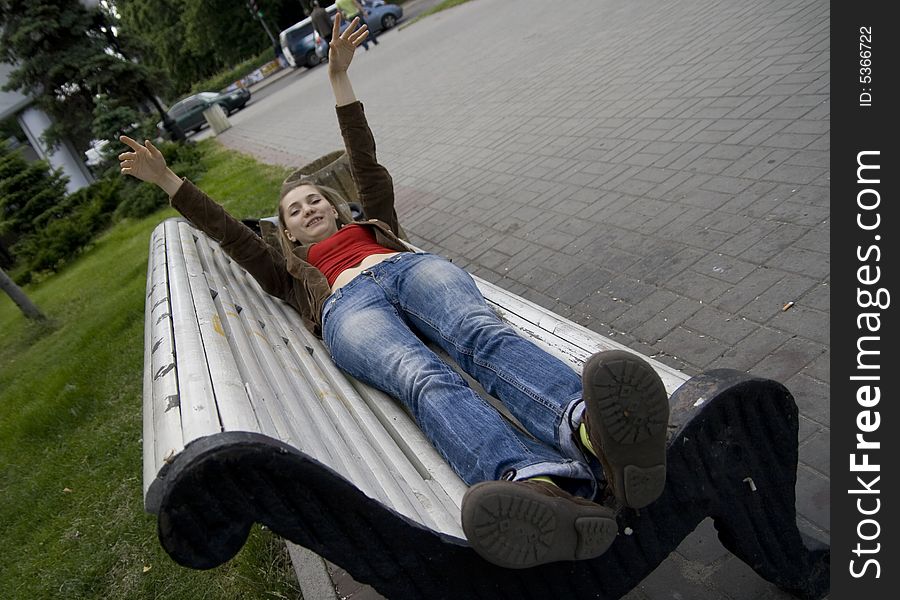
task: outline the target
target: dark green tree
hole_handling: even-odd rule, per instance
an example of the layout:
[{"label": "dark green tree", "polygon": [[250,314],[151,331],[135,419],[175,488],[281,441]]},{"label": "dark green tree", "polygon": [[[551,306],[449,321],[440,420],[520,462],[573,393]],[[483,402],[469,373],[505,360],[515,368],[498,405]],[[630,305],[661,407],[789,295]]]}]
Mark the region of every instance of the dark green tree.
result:
[{"label": "dark green tree", "polygon": [[188,89],[193,82],[202,79],[215,72],[217,61],[214,47],[203,48],[188,44],[186,29],[184,25],[184,0],[156,0],[152,3],[141,0],[120,0],[116,5],[121,18],[121,30],[132,40],[140,40],[133,45],[139,46],[138,55],[142,62],[152,66],[165,73],[172,84],[172,90],[167,90],[170,94],[177,95]]},{"label": "dark green tree", "polygon": [[[189,91],[193,84],[255,56],[270,48],[272,44],[256,16],[251,13],[245,0],[156,0],[149,2],[142,0],[117,0],[116,6],[121,19],[121,32],[134,43],[135,53],[142,62],[166,73],[172,84],[170,99],[173,100]],[[256,0],[274,35],[305,17],[302,5],[298,0]]]},{"label": "dark green tree", "polygon": [[242,0],[157,0],[151,3],[140,0],[120,0],[116,5],[121,18],[122,29],[131,39],[140,38],[143,50],[141,60],[165,72],[172,82],[173,94],[179,96],[189,90],[192,84],[260,53],[271,45],[264,31],[250,14]]},{"label": "dark green tree", "polygon": [[272,45],[264,31],[248,12],[242,2],[231,0],[184,0],[183,24],[185,31],[185,41],[188,51],[199,53],[206,49],[213,49],[215,54],[215,64],[208,76],[258,54]]},{"label": "dark green tree", "polygon": [[151,82],[159,81],[158,74],[151,73],[145,66],[126,59],[115,50],[105,18],[96,11],[89,11],[77,0],[0,0],[0,58],[15,67],[5,88],[18,90],[36,98],[36,104],[53,118],[54,124],[43,136],[52,146],[64,138],[70,139],[78,149],[86,149],[90,140],[95,96],[104,93],[125,105],[137,106],[145,102]]},{"label": "dark green tree", "polygon": [[66,196],[66,185],[67,179],[60,170],[53,171],[46,161],[29,162],[17,151],[9,149],[5,142],[0,142],[0,236],[9,247],[17,240],[34,232],[36,227],[35,219],[57,204]]},{"label": "dark green tree", "polygon": [[127,134],[141,139],[153,136],[153,132],[147,131],[139,127],[136,131],[131,129],[133,124],[142,125],[142,116],[134,107],[112,98],[105,94],[100,94],[95,97],[94,119],[92,125],[92,131],[94,138],[100,140],[117,141],[120,134]]},{"label": "dark green tree", "polygon": [[[275,3],[271,10],[272,16],[279,27],[279,31],[292,25],[308,16],[312,9],[311,4],[311,0],[283,0],[279,3]],[[319,0],[323,8],[332,4],[334,0]]]}]

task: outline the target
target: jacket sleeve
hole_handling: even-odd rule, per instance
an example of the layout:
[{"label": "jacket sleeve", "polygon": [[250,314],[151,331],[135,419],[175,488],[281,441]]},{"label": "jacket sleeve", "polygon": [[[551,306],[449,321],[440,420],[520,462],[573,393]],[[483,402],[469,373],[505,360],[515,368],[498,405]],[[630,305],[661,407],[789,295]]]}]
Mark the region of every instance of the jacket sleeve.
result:
[{"label": "jacket sleeve", "polygon": [[171,205],[183,215],[195,226],[217,242],[228,255],[252,275],[266,292],[287,301],[292,288],[291,277],[286,268],[283,257],[272,247],[245,225],[233,217],[219,204],[213,200],[192,183],[185,179],[171,200]]},{"label": "jacket sleeve", "polygon": [[366,218],[380,220],[387,224],[394,233],[398,235],[398,221],[394,205],[394,192],[392,179],[387,170],[377,162],[375,140],[366,120],[362,103],[358,101],[348,105],[336,107],[337,116],[348,157],[353,178],[357,186],[360,200]]}]

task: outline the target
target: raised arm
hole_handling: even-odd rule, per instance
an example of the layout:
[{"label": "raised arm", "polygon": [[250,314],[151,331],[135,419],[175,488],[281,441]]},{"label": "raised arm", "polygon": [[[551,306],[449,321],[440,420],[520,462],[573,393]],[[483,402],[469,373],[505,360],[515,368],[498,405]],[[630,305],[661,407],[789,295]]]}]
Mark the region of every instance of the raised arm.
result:
[{"label": "raised arm", "polygon": [[348,105],[357,101],[356,97],[348,76],[347,71],[352,61],[355,50],[365,39],[368,35],[367,25],[358,28],[358,18],[354,18],[342,33],[340,29],[342,21],[341,13],[337,12],[333,23],[332,40],[329,49],[329,56],[328,71],[337,107]]},{"label": "raised arm", "polygon": [[169,195],[171,205],[189,220],[192,224],[217,241],[227,254],[250,273],[267,293],[287,300],[292,288],[291,279],[284,265],[284,260],[278,252],[189,181],[181,178],[168,167],[161,152],[147,139],[143,145],[125,135],[119,139],[131,149],[119,155],[121,173],[158,186]]},{"label": "raised arm", "polygon": [[330,46],[328,71],[335,99],[337,116],[348,156],[352,175],[357,186],[363,210],[367,218],[380,220],[388,224],[395,234],[399,234],[399,226],[394,206],[394,193],[392,180],[387,170],[377,162],[375,141],[366,120],[362,105],[356,97],[347,72],[356,49],[368,35],[367,26],[358,27],[358,19],[354,19],[342,33],[340,29],[342,19],[339,11],[335,16],[331,46]]}]

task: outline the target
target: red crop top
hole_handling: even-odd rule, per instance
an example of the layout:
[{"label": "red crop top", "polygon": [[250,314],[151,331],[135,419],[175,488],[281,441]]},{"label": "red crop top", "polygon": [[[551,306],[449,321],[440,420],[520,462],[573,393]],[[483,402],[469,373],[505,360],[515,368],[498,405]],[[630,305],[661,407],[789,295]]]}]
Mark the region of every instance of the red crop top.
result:
[{"label": "red crop top", "polygon": [[357,265],[366,257],[375,254],[395,253],[397,251],[384,247],[376,242],[375,232],[369,227],[365,227],[354,223],[343,227],[336,233],[324,240],[310,246],[307,256],[307,261],[323,273],[331,287],[342,271]]}]

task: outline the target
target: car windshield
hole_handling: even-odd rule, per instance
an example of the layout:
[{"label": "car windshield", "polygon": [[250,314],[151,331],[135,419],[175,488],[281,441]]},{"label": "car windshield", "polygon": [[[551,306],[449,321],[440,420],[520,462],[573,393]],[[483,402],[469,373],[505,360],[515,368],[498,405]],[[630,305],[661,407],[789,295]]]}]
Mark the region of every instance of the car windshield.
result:
[{"label": "car windshield", "polygon": [[[194,108],[207,102],[211,99],[204,96],[204,92],[196,95],[185,98],[174,104],[169,110],[169,114],[174,117],[184,114]],[[212,98],[218,95],[212,92]]]},{"label": "car windshield", "polygon": [[211,100],[215,99],[219,94],[218,93],[210,92],[203,92],[198,94],[198,96],[205,100]]},{"label": "car windshield", "polygon": [[172,116],[177,116],[182,114],[187,111],[186,101],[184,100],[177,103],[170,108],[169,113]]}]

